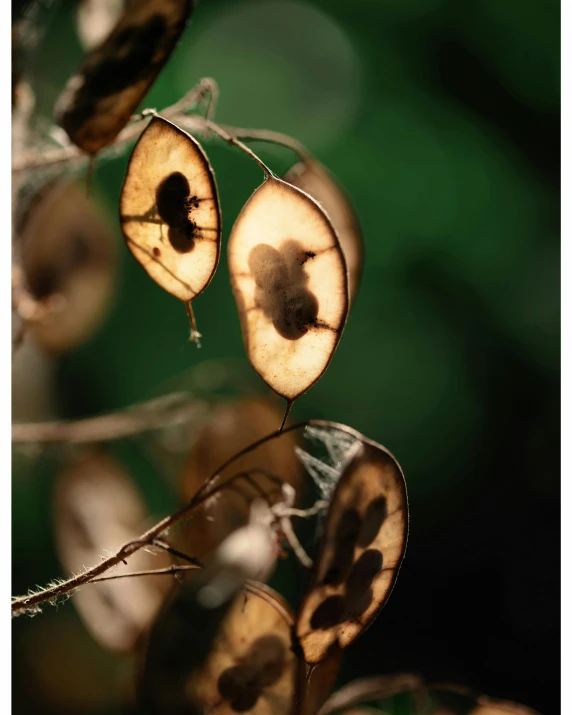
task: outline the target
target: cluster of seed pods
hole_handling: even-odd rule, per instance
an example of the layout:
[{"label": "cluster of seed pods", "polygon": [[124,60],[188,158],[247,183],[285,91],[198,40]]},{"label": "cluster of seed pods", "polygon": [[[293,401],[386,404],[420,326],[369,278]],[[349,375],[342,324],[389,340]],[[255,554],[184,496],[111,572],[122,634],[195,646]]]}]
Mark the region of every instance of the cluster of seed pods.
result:
[{"label": "cluster of seed pods", "polygon": [[[206,562],[164,601],[167,581],[128,579],[93,584],[76,595],[76,607],[95,638],[110,650],[142,653],[139,688],[143,710],[158,713],[287,715],[358,711],[379,685],[350,698],[339,692],[327,700],[340,668],[343,652],[371,624],[391,595],[405,551],[408,532],[407,492],[401,468],[389,451],[350,428],[330,422],[327,429],[351,435],[354,441],[329,502],[310,583],[296,614],[278,593],[258,581],[271,572],[277,552],[277,536],[266,525],[257,533],[269,535],[262,569],[230,569],[240,550],[235,546],[248,531],[258,492],[271,495],[276,473],[297,493],[303,476],[294,455],[295,441],[290,433],[264,455],[233,464],[233,471],[259,469],[249,482],[254,491],[211,503],[183,542]],[[247,357],[268,386],[290,405],[323,375],[339,342],[359,287],[363,262],[363,245],[357,217],[342,189],[319,162],[306,155],[280,179],[269,170],[234,222],[227,244],[228,267]],[[219,264],[222,240],[221,208],[214,172],[200,142],[170,120],[154,114],[131,153],[121,193],[119,215],[123,236],[133,256],[160,287],[185,303],[193,327],[192,337],[198,339],[191,302],[207,288]],[[74,144],[91,157],[114,142],[129,121],[173,51],[193,12],[194,0],[129,0],[104,41],[94,46],[58,100],[55,116]],[[138,535],[145,513],[135,488],[109,458],[92,452],[62,475],[57,492],[56,538],[62,563],[70,574],[97,560],[102,550],[112,550]],[[191,499],[230,457],[280,424],[274,407],[253,401],[226,408],[204,429],[190,455],[181,482],[182,500]],[[67,283],[31,241],[38,232],[37,220],[25,225],[24,266],[36,295],[65,291]],[[103,229],[94,219],[89,240],[73,243],[75,263],[106,284],[108,273],[97,269],[110,261],[106,242],[96,240]],[[480,699],[470,715],[525,714],[519,706]],[[140,550],[128,568],[148,568],[170,563],[164,552],[159,558]],[[232,597],[210,600],[204,595],[216,580]],[[79,332],[72,314],[70,331],[59,338],[63,345],[73,344]],[[77,321],[81,327],[102,309],[99,302]],[[230,469],[220,471],[219,484],[232,476]],[[53,213],[59,205],[52,195],[48,207]],[[80,291],[82,271],[72,287]]]}]

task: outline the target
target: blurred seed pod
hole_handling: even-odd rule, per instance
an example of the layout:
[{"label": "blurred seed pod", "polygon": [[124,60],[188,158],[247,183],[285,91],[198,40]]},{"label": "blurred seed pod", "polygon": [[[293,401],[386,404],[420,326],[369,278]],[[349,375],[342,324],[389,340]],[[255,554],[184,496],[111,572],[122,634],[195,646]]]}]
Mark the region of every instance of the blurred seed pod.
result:
[{"label": "blurred seed pod", "polygon": [[470,710],[469,715],[541,715],[536,711],[531,709],[523,705],[517,703],[492,699],[485,696],[480,696],[478,703],[474,708]]},{"label": "blurred seed pod", "polygon": [[186,303],[204,291],[213,276],[219,261],[220,250],[221,218],[218,194],[214,173],[200,144],[192,137],[165,119],[154,117],[139,139],[131,155],[121,193],[120,217],[123,233],[130,251],[147,272],[163,289]]},{"label": "blurred seed pod", "polygon": [[[60,560],[68,574],[75,574],[96,563],[105,553],[114,552],[127,542],[139,536],[147,512],[134,485],[114,460],[102,453],[92,452],[84,455],[61,474],[57,484],[54,517],[56,544]],[[104,647],[117,652],[129,652],[135,649],[141,637],[147,630],[156,614],[166,590],[172,581],[172,576],[151,576],[113,579],[85,585],[74,595],[73,602],[90,634]],[[142,549],[131,555],[127,564],[116,567],[112,575],[166,567],[170,560],[164,552],[153,554]]]},{"label": "blurred seed pod", "polygon": [[399,694],[403,693],[420,691],[424,686],[422,679],[414,674],[394,674],[368,677],[355,680],[345,685],[331,696],[320,711],[320,715],[325,715],[336,712],[346,712],[346,708],[363,705],[374,700],[387,699]]},{"label": "blurred seed pod", "polygon": [[408,530],[408,511],[406,487],[401,468],[393,456],[383,447],[356,433],[357,442],[353,446],[346,465],[334,490],[326,519],[320,552],[314,566],[313,582],[305,597],[297,617],[296,632],[307,663],[316,663],[322,661],[332,644],[337,642],[341,648],[347,647],[369,626],[387,600],[395,583],[405,550]]},{"label": "blurred seed pod", "polygon": [[84,49],[90,50],[99,45],[107,38],[117,23],[124,9],[125,0],[80,0],[77,7],[76,16],[76,24],[79,38]]},{"label": "blurred seed pod", "polygon": [[250,583],[246,587],[244,593],[239,595],[225,618],[204,664],[191,675],[186,685],[186,692],[197,713],[230,714],[238,712],[246,712],[258,715],[286,715],[290,713],[294,695],[296,660],[291,648],[292,614],[288,606],[275,591],[261,584]]},{"label": "blurred seed pod", "polygon": [[55,111],[57,123],[66,131],[72,142],[85,152],[94,155],[105,146],[109,145],[128,122],[170,56],[187,24],[194,6],[194,0],[132,0],[126,4],[125,10],[114,29],[104,42],[89,53],[76,73],[70,78],[57,102]]},{"label": "blurred seed pod", "polygon": [[228,261],[232,286],[239,313],[244,343],[251,364],[270,387],[278,394],[291,401],[307,391],[325,371],[338,344],[347,317],[348,305],[347,270],[344,257],[331,222],[317,203],[306,194],[280,179],[269,178],[257,189],[244,206],[233,227],[228,241]]},{"label": "blurred seed pod", "polygon": [[[180,492],[183,501],[188,502],[224,462],[245,447],[276,430],[280,424],[282,416],[271,399],[249,397],[219,406],[198,434],[181,475]],[[242,482],[234,489],[223,490],[215,499],[210,500],[184,524],[184,544],[191,554],[199,558],[213,551],[231,532],[247,523],[249,516],[250,503],[259,493],[256,489]],[[284,480],[298,491],[301,483],[303,470],[295,453],[296,439],[293,433],[287,433],[246,454],[220,473],[217,484],[242,471],[261,469]],[[281,493],[276,483],[264,474],[252,472],[251,480],[272,499],[281,497]]]},{"label": "blurred seed pod", "polygon": [[53,415],[55,409],[54,388],[53,381],[55,366],[53,359],[41,351],[37,346],[30,342],[25,341],[12,358],[11,406],[12,422],[27,422],[42,421]]},{"label": "blurred seed pod", "polygon": [[364,257],[364,249],[362,233],[357,216],[346,194],[334,178],[322,164],[314,159],[308,159],[294,165],[284,176],[284,180],[312,196],[322,207],[328,215],[337,234],[345,259],[348,271],[348,281],[350,304],[354,301],[358,291],[362,273]]},{"label": "blurred seed pod", "polygon": [[42,305],[53,305],[53,309],[47,309],[41,318],[27,322],[27,330],[37,344],[47,352],[62,353],[86,341],[101,323],[111,302],[116,275],[117,252],[111,228],[97,203],[86,198],[84,188],[67,181],[54,181],[42,189],[34,199],[23,216],[19,238],[22,266],[27,283],[34,298]]}]

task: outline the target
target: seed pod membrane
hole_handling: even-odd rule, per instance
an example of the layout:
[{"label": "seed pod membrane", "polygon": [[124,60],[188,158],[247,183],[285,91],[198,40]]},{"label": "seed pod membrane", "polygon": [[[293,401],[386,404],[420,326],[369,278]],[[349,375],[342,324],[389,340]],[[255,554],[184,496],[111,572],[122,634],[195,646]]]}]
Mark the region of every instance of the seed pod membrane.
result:
[{"label": "seed pod membrane", "polygon": [[348,280],[350,303],[354,301],[359,287],[363,266],[363,257],[364,251],[362,233],[357,216],[349,200],[342,189],[334,178],[321,163],[313,159],[308,159],[293,166],[284,176],[284,180],[309,194],[321,205],[330,218],[335,229],[345,258],[348,271]]},{"label": "seed pod membrane", "polygon": [[254,368],[274,391],[288,400],[293,400],[306,391],[324,372],[339,341],[346,320],[348,305],[347,272],[344,258],[335,232],[328,218],[316,202],[298,189],[278,179],[272,178],[266,180],[253,194],[243,208],[232,229],[228,245],[228,258],[232,287],[237,304],[246,351]]},{"label": "seed pod membrane", "polygon": [[[76,574],[99,561],[103,554],[114,552],[127,542],[136,538],[140,533],[145,513],[144,507],[136,490],[126,475],[110,457],[92,452],[62,473],[57,486],[55,506],[56,543],[60,559],[68,574]],[[168,576],[150,576],[104,581],[86,585],[74,595],[73,602],[91,635],[103,646],[113,651],[128,652],[134,649],[140,637],[147,629],[159,608],[162,597],[172,578]],[[153,554],[141,550],[129,557],[128,565],[120,565],[114,569],[114,574],[165,567],[170,563],[165,553]]]},{"label": "seed pod membrane", "polygon": [[19,237],[23,270],[32,295],[41,303],[59,295],[61,307],[48,312],[39,320],[30,321],[27,327],[35,343],[48,352],[59,353],[69,350],[87,340],[103,319],[112,298],[116,269],[116,251],[115,240],[107,220],[97,202],[86,198],[84,190],[74,183],[58,180],[47,185],[34,197],[23,218]]},{"label": "seed pod membrane", "polygon": [[213,171],[206,155],[195,139],[165,119],[154,117],[137,142],[130,159],[120,198],[120,218],[124,236],[131,252],[148,273],[162,288],[183,301],[190,301],[202,292],[211,280],[219,261],[221,221],[218,194]]},{"label": "seed pod membrane", "polygon": [[395,459],[386,449],[356,433],[356,438],[361,440],[351,448],[353,452],[334,491],[326,520],[320,553],[315,563],[313,583],[304,600],[298,615],[296,630],[306,661],[310,663],[317,663],[325,657],[331,645],[336,642],[344,649],[369,626],[390,595],[405,551],[408,527],[407,495],[402,471]]},{"label": "seed pod membrane", "polygon": [[264,585],[249,581],[230,602],[213,609],[204,609],[197,597],[204,583],[200,570],[179,589],[165,606],[155,624],[149,638],[145,667],[141,681],[141,701],[149,712],[176,715],[201,715],[207,712],[213,715],[231,715],[238,712],[246,712],[258,715],[289,715],[294,695],[296,660],[291,648],[292,614],[288,606],[277,593]]},{"label": "seed pod membrane", "polygon": [[296,660],[291,648],[291,631],[293,620],[289,607],[276,592],[266,586],[251,583],[236,599],[231,609],[225,618],[205,662],[190,678],[187,684],[187,692],[197,711],[221,715],[246,712],[258,715],[287,715],[291,709],[294,693]]},{"label": "seed pod membrane", "polygon": [[[220,405],[198,434],[181,474],[180,491],[183,502],[189,501],[221,464],[247,446],[276,430],[283,416],[271,399],[250,397]],[[199,558],[211,552],[232,532],[248,522],[250,502],[261,494],[252,483],[258,486],[273,501],[282,496],[278,485],[262,472],[251,472],[251,484],[242,481],[234,483],[236,488],[224,490],[188,519],[183,526],[183,543],[188,552]],[[257,468],[276,476],[291,484],[297,492],[303,475],[301,465],[295,453],[296,437],[290,432],[248,453],[220,472],[217,485],[236,473]]]},{"label": "seed pod membrane", "polygon": [[59,98],[55,110],[57,122],[65,129],[72,142],[87,153],[93,155],[112,142],[128,121],[148,91],[176,45],[187,23],[194,5],[194,0],[131,0],[113,31],[102,44],[89,53],[75,75],[71,77]]}]

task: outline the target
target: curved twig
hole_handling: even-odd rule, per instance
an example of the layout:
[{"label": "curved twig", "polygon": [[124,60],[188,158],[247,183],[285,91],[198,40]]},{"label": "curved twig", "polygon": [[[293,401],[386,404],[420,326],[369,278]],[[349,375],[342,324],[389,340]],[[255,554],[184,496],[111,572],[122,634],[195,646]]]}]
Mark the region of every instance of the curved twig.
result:
[{"label": "curved twig", "polygon": [[49,443],[58,442],[85,443],[115,440],[143,432],[185,423],[200,415],[205,409],[205,403],[196,399],[190,393],[178,392],[135,405],[119,411],[100,416],[71,421],[61,421],[34,423],[17,423],[12,426],[12,443]]}]

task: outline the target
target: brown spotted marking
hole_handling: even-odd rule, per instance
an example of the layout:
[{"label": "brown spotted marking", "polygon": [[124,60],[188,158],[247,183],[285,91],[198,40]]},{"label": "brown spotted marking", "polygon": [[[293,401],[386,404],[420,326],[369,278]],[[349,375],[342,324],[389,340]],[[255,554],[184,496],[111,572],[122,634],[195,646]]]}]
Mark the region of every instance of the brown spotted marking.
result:
[{"label": "brown spotted marking", "polygon": [[329,648],[335,644],[344,649],[371,623],[387,600],[394,585],[405,549],[408,529],[408,518],[406,488],[401,469],[392,455],[382,447],[356,433],[356,438],[360,440],[335,489],[329,509],[323,537],[321,551],[315,564],[314,581],[305,598],[297,619],[296,632],[307,663],[316,663],[325,658]]}]

